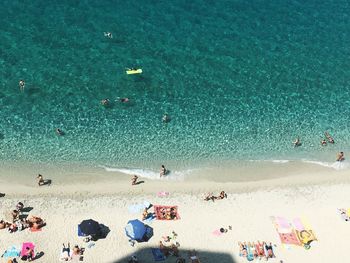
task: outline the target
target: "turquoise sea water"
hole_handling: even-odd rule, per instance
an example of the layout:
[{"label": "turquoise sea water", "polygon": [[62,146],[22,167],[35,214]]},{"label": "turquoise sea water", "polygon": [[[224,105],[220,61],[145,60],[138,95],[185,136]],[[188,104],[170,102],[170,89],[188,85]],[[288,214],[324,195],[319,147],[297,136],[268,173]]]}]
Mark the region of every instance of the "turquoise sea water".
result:
[{"label": "turquoise sea water", "polygon": [[[138,1],[100,0],[82,1],[72,0],[50,1],[39,0],[29,1],[2,0],[0,11],[0,148],[0,159],[33,162],[84,162],[95,165],[110,165],[120,167],[139,167],[171,162],[186,166],[222,160],[311,159],[333,158],[338,150],[350,151],[350,3],[346,1],[270,1],[152,0]],[[334,136],[337,144],[322,148],[318,142],[326,129]],[[113,100],[119,97],[130,97],[130,104],[113,103],[108,109],[100,105],[100,100],[106,98]],[[142,75],[125,75],[125,67],[142,67]],[[290,146],[296,136],[300,136],[303,145],[296,150]],[[21,93],[17,84],[20,79],[26,80],[25,91]],[[171,115],[171,122],[165,125],[161,120],[164,113]],[[55,128],[61,128],[66,134],[60,137],[55,134]],[[113,39],[104,37],[105,30],[113,33]]]}]

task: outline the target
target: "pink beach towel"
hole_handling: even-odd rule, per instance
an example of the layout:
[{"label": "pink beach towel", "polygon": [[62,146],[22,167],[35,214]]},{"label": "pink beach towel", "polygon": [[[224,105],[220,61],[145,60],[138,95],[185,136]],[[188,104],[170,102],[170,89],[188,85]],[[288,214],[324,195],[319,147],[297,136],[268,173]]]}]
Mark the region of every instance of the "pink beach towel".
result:
[{"label": "pink beach towel", "polygon": [[300,231],[305,230],[305,228],[301,219],[299,218],[295,218],[294,220],[293,218],[293,222],[292,220],[294,226],[296,230]]},{"label": "pink beach towel", "polygon": [[27,256],[27,250],[26,248],[28,247],[33,250],[33,256],[35,255],[34,251],[35,245],[32,243],[30,242],[26,242],[22,244],[21,257],[26,256]]},{"label": "pink beach towel", "polygon": [[211,233],[215,236],[221,236],[223,233],[219,230],[221,229],[217,229]]},{"label": "pink beach towel", "polygon": [[161,191],[157,193],[157,196],[160,197],[168,197],[169,196],[169,192]]}]

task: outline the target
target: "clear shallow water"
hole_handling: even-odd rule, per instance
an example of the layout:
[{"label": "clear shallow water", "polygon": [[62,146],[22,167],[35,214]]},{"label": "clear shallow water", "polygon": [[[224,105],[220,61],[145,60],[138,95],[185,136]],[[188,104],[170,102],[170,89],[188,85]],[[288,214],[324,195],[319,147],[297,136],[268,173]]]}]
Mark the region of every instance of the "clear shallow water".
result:
[{"label": "clear shallow water", "polygon": [[[2,1],[0,12],[0,133],[0,160],[10,160],[59,163],[72,161],[123,167],[159,166],[159,163],[176,163],[180,166],[191,166],[200,163],[228,160],[304,159],[325,160],[340,150],[350,150],[350,70],[350,26],[349,3],[345,1],[307,1],[293,1],[286,3],[279,1],[203,1],[78,1],[38,1],[29,2],[17,1]],[[99,105],[102,98],[130,97],[132,102],[127,105],[115,103],[109,109]],[[323,148],[319,146],[320,137],[326,129],[335,137],[336,145]],[[143,75],[125,75],[125,67],[143,67]],[[298,135],[304,144],[298,149],[293,149],[290,142]],[[166,111],[172,118],[171,123],[163,124],[160,119]],[[18,82],[21,78],[27,82],[24,94],[19,91]],[[65,136],[58,138],[53,130],[58,127],[65,131]],[[111,31],[115,38],[109,39],[102,35],[104,31]]]}]

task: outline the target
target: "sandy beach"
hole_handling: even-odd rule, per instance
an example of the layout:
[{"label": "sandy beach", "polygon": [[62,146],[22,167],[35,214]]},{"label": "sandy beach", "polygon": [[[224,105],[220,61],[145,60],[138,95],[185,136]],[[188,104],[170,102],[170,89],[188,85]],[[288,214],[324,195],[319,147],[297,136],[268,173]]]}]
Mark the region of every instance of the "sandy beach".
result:
[{"label": "sandy beach", "polygon": [[[336,208],[348,208],[350,187],[347,170],[339,171],[323,169],[321,174],[317,168],[308,175],[293,175],[263,180],[254,180],[239,182],[216,182],[212,180],[204,180],[190,179],[182,181],[140,179],[146,182],[135,186],[130,186],[130,176],[120,176],[96,169],[90,173],[99,172],[95,175],[74,172],[60,180],[53,174],[53,185],[38,187],[33,179],[10,183],[7,179],[5,170],[2,170],[1,189],[6,195],[0,199],[1,207],[1,215],[5,216],[20,200],[27,207],[33,208],[28,214],[42,217],[48,223],[40,232],[20,231],[11,234],[6,230],[0,230],[0,248],[2,253],[12,245],[20,246],[23,242],[32,241],[36,246],[36,251],[45,253],[34,262],[59,262],[59,257],[63,243],[77,244],[85,248],[84,262],[126,262],[131,255],[137,255],[139,262],[154,262],[151,249],[157,247],[163,236],[170,235],[173,230],[178,234],[176,241],[180,244],[180,253],[189,263],[188,251],[195,249],[202,262],[244,262],[248,260],[239,256],[238,241],[259,241],[273,242],[276,258],[268,260],[273,262],[341,262],[345,258],[350,234],[349,223],[341,219]],[[146,201],[154,205],[178,205],[181,219],[172,221],[153,220],[148,223],[154,230],[154,235],[148,242],[138,243],[132,248],[125,234],[124,228],[130,219],[141,219],[141,212],[129,209]],[[280,216],[291,219],[299,217],[306,218],[315,234],[317,241],[312,242],[309,251],[299,246],[283,246],[271,220],[271,216]],[[82,220],[91,218],[109,227],[110,231],[105,239],[100,239],[89,248],[77,234],[77,226]],[[217,194],[224,189],[228,195],[227,199],[213,201],[203,201],[206,192]],[[216,230],[232,226],[232,230],[220,235],[213,234]],[[165,197],[156,196],[159,191],[169,192],[169,196]],[[171,256],[163,262],[175,262],[177,257]],[[1,258],[0,262],[8,262]]]}]

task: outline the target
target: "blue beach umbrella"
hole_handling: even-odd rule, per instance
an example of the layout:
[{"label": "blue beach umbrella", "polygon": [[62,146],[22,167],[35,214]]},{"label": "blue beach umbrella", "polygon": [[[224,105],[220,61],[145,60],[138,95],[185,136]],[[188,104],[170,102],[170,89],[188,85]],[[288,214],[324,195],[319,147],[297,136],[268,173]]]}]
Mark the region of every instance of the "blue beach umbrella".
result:
[{"label": "blue beach umbrella", "polygon": [[130,220],[126,226],[125,229],[126,235],[131,239],[140,242],[147,242],[153,235],[153,228],[149,226],[144,224],[144,223],[137,219],[133,220]]}]

